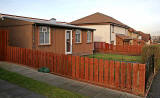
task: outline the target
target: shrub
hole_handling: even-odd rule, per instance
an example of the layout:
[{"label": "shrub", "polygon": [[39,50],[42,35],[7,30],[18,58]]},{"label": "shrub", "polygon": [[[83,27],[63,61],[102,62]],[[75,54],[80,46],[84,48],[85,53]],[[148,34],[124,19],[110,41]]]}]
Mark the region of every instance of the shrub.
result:
[{"label": "shrub", "polygon": [[147,45],[145,46],[144,46],[142,50],[142,55],[141,53],[142,57],[142,62],[145,63],[146,63],[149,57],[153,55],[154,55],[154,63],[155,71],[158,71],[160,68],[160,45]]}]

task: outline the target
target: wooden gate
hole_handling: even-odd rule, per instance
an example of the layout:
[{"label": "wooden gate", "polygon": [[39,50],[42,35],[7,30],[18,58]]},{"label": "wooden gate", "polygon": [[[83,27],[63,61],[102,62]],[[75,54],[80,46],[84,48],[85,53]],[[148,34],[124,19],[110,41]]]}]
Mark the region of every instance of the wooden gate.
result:
[{"label": "wooden gate", "polygon": [[4,56],[6,55],[6,52],[8,44],[8,31],[6,30],[0,30],[0,60],[4,60]]}]

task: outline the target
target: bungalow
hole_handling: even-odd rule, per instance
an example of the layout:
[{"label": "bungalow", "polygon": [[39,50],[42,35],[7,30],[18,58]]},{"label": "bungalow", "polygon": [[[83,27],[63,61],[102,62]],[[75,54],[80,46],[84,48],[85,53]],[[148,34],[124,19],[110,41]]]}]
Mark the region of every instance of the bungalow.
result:
[{"label": "bungalow", "polygon": [[[115,19],[111,17],[98,12],[97,13],[90,15],[80,19],[74,21],[69,24],[80,26],[82,27],[93,28],[97,30],[94,33],[94,42],[103,42],[116,45],[117,44],[119,43],[122,44],[122,42],[126,42],[126,40],[128,44],[130,40],[131,39],[126,37],[120,38],[124,41],[119,40],[120,37],[121,36],[128,36],[128,31],[129,27],[126,25]],[[120,34],[120,36],[119,35],[116,34]],[[125,39],[126,38],[128,39]],[[121,42],[118,42],[119,41]]]},{"label": "bungalow", "polygon": [[42,50],[52,52],[58,54],[68,54],[79,55],[92,54],[93,52],[94,45],[93,42],[93,33],[95,29],[88,28],[76,26],[74,25],[68,25],[70,24],[55,22],[57,21],[53,18],[50,20],[40,19],[27,17],[19,16],[4,14],[0,14],[0,30],[5,29],[9,30],[8,43],[10,46],[14,46],[19,47],[33,49]]}]

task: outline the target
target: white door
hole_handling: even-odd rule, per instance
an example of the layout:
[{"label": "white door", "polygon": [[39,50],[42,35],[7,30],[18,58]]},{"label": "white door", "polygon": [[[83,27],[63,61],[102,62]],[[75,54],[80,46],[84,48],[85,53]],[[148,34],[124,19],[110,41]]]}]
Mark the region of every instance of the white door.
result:
[{"label": "white door", "polygon": [[72,30],[66,30],[65,35],[65,54],[72,54]]}]

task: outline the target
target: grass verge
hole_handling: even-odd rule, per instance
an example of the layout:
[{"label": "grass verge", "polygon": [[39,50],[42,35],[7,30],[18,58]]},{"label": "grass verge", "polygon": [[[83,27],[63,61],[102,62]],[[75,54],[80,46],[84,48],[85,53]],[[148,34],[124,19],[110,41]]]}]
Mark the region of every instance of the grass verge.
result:
[{"label": "grass verge", "polygon": [[87,98],[87,97],[80,95],[76,93],[61,89],[45,83],[35,80],[32,79],[21,75],[17,73],[8,71],[4,69],[0,68],[0,79],[5,80],[9,82],[17,85],[21,87],[26,88],[32,91],[43,95],[48,97],[49,98]]},{"label": "grass verge", "polygon": [[131,56],[125,55],[111,54],[94,54],[92,55],[88,55],[87,57],[91,58],[104,59],[108,60],[121,61],[134,62],[136,62],[141,63],[142,61],[141,56]]}]

